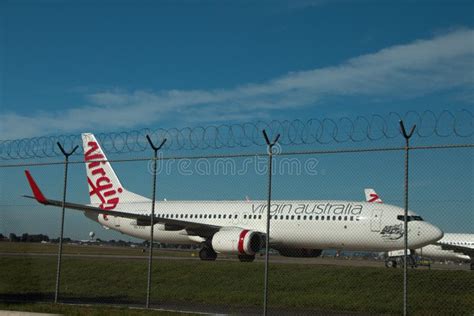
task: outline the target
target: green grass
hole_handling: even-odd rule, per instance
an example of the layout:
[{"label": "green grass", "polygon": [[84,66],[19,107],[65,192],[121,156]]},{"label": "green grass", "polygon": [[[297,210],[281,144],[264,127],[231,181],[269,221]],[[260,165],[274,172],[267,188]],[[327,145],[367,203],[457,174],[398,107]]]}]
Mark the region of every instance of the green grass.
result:
[{"label": "green grass", "polygon": [[40,303],[34,304],[0,303],[0,310],[21,311],[41,313],[51,313],[76,316],[101,315],[142,315],[192,315],[194,314],[176,313],[153,310],[135,309],[115,307],[85,306],[62,304],[52,304]]},{"label": "green grass", "polygon": [[[343,311],[356,311],[399,314],[402,309],[402,270],[362,267],[349,267],[322,265],[288,264],[271,264],[270,275],[269,306],[273,308]],[[203,304],[240,307],[260,307],[262,303],[263,275],[263,264],[256,262],[248,264],[224,261],[216,262],[157,260],[154,264],[152,294],[152,301],[157,304],[164,302],[187,306],[191,304]],[[63,262],[61,292],[64,299],[78,299],[82,302],[127,302],[137,304],[145,304],[147,261],[141,261],[105,258],[65,258]],[[467,271],[409,270],[409,311],[418,314],[441,314],[450,315],[472,314],[474,310],[474,278],[472,273]],[[50,299],[54,290],[56,259],[48,257],[0,257],[0,297],[9,298],[19,296],[23,298]]]}]

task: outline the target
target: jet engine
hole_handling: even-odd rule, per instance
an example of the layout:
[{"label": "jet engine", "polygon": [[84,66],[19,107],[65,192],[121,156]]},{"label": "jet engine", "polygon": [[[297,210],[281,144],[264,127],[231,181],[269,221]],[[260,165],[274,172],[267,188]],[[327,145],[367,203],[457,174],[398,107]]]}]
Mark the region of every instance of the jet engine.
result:
[{"label": "jet engine", "polygon": [[242,230],[235,229],[231,230],[222,230],[214,234],[211,241],[212,247],[216,253],[221,253],[230,254],[247,255],[252,256],[262,248],[262,239],[260,234],[256,232],[248,230]]}]

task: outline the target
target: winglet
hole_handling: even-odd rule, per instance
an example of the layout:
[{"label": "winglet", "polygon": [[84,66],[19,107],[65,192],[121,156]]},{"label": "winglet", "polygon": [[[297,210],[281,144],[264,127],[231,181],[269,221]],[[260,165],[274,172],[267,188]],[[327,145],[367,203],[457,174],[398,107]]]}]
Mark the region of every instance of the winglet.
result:
[{"label": "winglet", "polygon": [[45,204],[47,203],[47,199],[46,199],[41,191],[33,178],[30,173],[29,170],[25,170],[25,174],[28,180],[30,186],[34,195],[35,199],[40,203]]}]

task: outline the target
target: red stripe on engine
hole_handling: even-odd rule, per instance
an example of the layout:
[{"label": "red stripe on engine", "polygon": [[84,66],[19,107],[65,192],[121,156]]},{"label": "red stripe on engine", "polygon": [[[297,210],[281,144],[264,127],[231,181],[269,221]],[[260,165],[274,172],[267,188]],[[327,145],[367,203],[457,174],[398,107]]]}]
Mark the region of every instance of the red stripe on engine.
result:
[{"label": "red stripe on engine", "polygon": [[250,230],[243,230],[240,234],[238,242],[238,250],[240,254],[245,254],[244,249],[244,243],[245,237],[249,231]]}]

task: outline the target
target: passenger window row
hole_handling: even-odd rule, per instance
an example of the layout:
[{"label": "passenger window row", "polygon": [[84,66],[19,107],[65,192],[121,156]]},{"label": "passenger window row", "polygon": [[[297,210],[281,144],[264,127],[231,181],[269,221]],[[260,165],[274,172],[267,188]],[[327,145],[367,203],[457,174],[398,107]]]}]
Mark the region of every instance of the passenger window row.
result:
[{"label": "passenger window row", "polygon": [[174,219],[203,219],[232,219],[236,219],[238,215],[237,214],[231,215],[233,214],[157,214],[156,216],[158,217]]},{"label": "passenger window row", "polygon": [[458,242],[454,241],[456,242],[448,241],[450,242],[446,242],[446,244],[459,245],[474,245],[474,243],[466,242]]},{"label": "passenger window row", "polygon": [[258,219],[256,218],[261,219],[262,217],[262,215],[250,215],[244,214],[243,217],[245,219]]},{"label": "passenger window row", "polygon": [[[318,215],[314,216],[310,215],[274,215],[269,218],[275,220],[306,220],[337,221],[359,221],[359,216],[330,216]],[[239,218],[237,214],[157,214],[157,217],[175,219],[235,219]],[[245,219],[262,219],[262,215],[250,215],[244,214],[243,217]]]},{"label": "passenger window row", "polygon": [[333,216],[326,215],[328,216],[320,215],[322,216],[316,215],[317,216],[307,215],[273,215],[270,219],[277,220],[311,220],[332,221],[355,221],[353,220],[359,221],[359,217],[357,216]]}]

